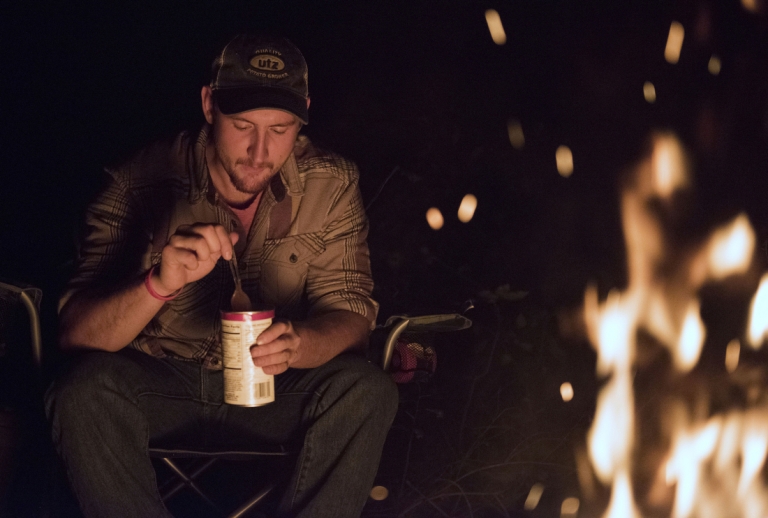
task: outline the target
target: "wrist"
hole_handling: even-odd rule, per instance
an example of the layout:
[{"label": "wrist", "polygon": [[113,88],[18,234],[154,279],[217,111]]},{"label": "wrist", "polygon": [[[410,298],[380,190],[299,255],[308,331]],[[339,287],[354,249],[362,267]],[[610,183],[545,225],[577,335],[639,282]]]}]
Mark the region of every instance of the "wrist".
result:
[{"label": "wrist", "polygon": [[152,280],[155,275],[155,271],[158,265],[153,265],[148,271],[144,279],[144,284],[147,290],[152,297],[158,300],[167,301],[173,300],[179,295],[183,288],[180,288],[168,294],[166,294],[156,291],[153,285]]}]

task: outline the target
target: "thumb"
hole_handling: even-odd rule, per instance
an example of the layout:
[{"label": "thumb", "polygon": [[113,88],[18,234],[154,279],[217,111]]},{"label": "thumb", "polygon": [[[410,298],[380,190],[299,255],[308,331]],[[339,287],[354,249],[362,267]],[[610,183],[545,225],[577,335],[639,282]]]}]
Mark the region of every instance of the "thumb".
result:
[{"label": "thumb", "polygon": [[230,232],[230,234],[229,234],[231,242],[233,246],[238,242],[240,237],[238,233],[234,232]]}]

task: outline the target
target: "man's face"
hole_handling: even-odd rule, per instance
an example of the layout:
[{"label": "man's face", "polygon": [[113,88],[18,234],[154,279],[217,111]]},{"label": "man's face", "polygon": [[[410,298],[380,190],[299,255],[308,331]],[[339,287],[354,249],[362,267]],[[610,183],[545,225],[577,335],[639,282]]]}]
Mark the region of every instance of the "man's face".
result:
[{"label": "man's face", "polygon": [[214,163],[222,168],[236,190],[244,194],[256,194],[266,188],[270,180],[281,168],[292,152],[300,127],[299,119],[291,113],[275,109],[258,109],[230,115],[223,114],[214,106],[205,116],[213,128],[212,134],[215,153]]}]

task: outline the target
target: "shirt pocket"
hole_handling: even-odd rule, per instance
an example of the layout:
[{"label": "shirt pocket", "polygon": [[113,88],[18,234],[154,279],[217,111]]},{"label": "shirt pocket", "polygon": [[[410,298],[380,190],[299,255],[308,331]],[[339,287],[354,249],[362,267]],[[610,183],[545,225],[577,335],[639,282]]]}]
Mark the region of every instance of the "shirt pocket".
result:
[{"label": "shirt pocket", "polygon": [[278,306],[290,306],[299,301],[305,287],[309,265],[316,257],[325,251],[325,244],[318,233],[308,233],[277,239],[267,239],[264,244],[260,278],[260,285],[261,297],[264,302]]}]

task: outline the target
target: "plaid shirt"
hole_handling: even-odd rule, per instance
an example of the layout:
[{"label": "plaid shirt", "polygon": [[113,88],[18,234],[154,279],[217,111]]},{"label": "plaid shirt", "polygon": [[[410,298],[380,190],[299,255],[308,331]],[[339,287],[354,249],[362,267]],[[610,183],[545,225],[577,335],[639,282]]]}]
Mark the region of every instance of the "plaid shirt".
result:
[{"label": "plaid shirt", "polygon": [[[206,125],[198,135],[183,132],[171,143],[157,144],[144,150],[122,167],[107,171],[111,176],[110,184],[90,206],[86,218],[87,227],[76,273],[60,302],[60,308],[72,294],[87,287],[117,287],[122,282],[135,278],[160,261],[161,251],[179,225],[215,222],[240,235],[236,249],[244,290],[255,304],[275,306],[278,318],[301,319],[338,310],[348,310],[366,317],[374,327],[378,306],[370,296],[373,287],[367,243],[368,224],[358,186],[358,172],[354,164],[338,156],[321,152],[303,136],[298,137],[293,153],[263,195],[248,233],[234,214],[219,197],[210,179],[204,153],[209,129]],[[213,369],[221,368],[220,331],[220,309],[228,309],[234,285],[227,263],[221,258],[213,271],[204,278],[185,287],[177,298],[167,303],[129,346],[159,357],[168,356],[197,361]]]}]

